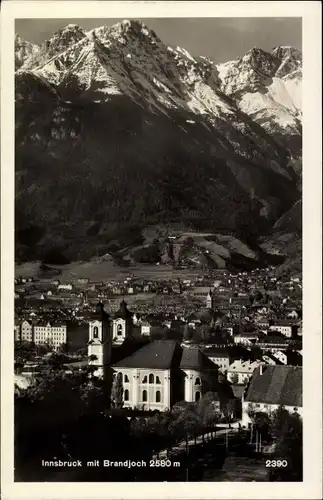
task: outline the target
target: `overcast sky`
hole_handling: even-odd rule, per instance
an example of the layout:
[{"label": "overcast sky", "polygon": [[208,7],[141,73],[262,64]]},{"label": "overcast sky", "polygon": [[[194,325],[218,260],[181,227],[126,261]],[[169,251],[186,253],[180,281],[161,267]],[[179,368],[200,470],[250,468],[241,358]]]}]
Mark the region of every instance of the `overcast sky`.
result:
[{"label": "overcast sky", "polygon": [[[224,62],[243,55],[250,49],[255,46],[269,51],[279,45],[289,45],[295,48],[301,49],[302,42],[301,27],[301,18],[155,18],[151,19],[141,19],[148,27],[154,30],[159,38],[166,44],[182,46],[195,55],[202,55],[211,57],[217,62]],[[24,19],[16,20],[16,32],[24,39],[38,44],[50,38],[54,32],[70,23],[77,24],[87,30],[104,25],[110,26],[123,19]]]}]

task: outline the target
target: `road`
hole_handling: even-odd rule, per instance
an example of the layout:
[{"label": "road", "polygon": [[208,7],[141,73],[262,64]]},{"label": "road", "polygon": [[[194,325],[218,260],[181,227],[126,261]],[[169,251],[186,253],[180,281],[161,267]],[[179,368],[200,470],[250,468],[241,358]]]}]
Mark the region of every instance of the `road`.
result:
[{"label": "road", "polygon": [[[196,437],[196,439],[189,439],[187,445],[189,447],[201,444],[205,441],[216,440],[226,435],[231,436],[229,435],[237,434],[238,430],[238,425],[234,428],[229,429],[228,424],[223,424],[228,426],[227,427],[217,430],[215,434],[210,432],[204,435],[204,440],[202,435]],[[179,454],[186,450],[186,441],[184,440],[177,444],[176,446],[172,447],[171,454],[174,455]],[[165,458],[166,459],[170,451],[166,449],[161,451],[152,458],[161,460]]]}]

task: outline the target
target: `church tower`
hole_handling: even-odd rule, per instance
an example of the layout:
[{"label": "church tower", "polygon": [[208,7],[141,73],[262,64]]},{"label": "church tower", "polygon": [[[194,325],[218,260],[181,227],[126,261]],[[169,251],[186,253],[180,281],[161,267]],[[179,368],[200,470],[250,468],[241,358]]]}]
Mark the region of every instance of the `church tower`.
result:
[{"label": "church tower", "polygon": [[93,315],[89,324],[88,356],[94,356],[93,360],[89,359],[89,364],[97,368],[94,374],[100,377],[105,377],[106,368],[111,364],[111,343],[110,322],[109,315],[104,310],[103,304],[100,301],[97,306],[96,311]]},{"label": "church tower", "polygon": [[112,330],[112,337],[113,343],[117,344],[121,344],[128,338],[132,337],[133,323],[133,314],[128,310],[126,302],[123,299],[120,305],[119,309],[114,315]]}]

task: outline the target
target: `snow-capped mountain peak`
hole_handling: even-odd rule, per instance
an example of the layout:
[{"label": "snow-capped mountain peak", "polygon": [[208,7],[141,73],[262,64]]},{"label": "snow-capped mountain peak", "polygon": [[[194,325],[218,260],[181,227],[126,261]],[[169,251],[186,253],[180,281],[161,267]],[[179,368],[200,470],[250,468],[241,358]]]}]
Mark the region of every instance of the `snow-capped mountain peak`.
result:
[{"label": "snow-capped mountain peak", "polygon": [[242,57],[230,62],[217,65],[222,90],[236,101],[241,110],[249,115],[271,133],[300,135],[301,99],[301,70],[302,60],[301,53],[292,47],[282,46],[276,48],[270,53],[256,47],[252,48]]},{"label": "snow-capped mountain peak", "polygon": [[290,47],[276,47],[271,53],[254,46],[244,56],[217,66],[210,58],[192,55],[185,48],[168,46],[141,21],[133,19],[120,22],[112,26],[101,26],[87,32],[77,25],[70,24],[55,33],[50,40],[43,43],[39,52],[27,60],[21,70],[30,70],[54,86],[63,100],[70,101],[75,94],[95,102],[105,102],[115,95],[126,95],[141,106],[147,106],[151,111],[168,115],[170,110],[174,109],[197,114],[213,127],[218,120],[232,120],[233,127],[245,132],[250,127],[246,123],[242,126],[238,117],[238,108],[271,133],[299,135],[301,111],[300,98],[301,53]]},{"label": "snow-capped mountain peak", "polygon": [[242,57],[242,65],[248,65],[252,67],[256,71],[260,73],[265,76],[270,77],[274,74],[277,68],[278,63],[272,55],[265,51],[256,47],[254,47],[248,51],[246,55]]},{"label": "snow-capped mountain peak", "polygon": [[50,59],[60,54],[81,40],[86,37],[86,32],[82,28],[75,24],[70,24],[65,27],[55,32],[49,40],[45,40],[40,47],[39,51],[31,55],[25,62],[22,69],[32,69],[40,66],[47,62]]}]

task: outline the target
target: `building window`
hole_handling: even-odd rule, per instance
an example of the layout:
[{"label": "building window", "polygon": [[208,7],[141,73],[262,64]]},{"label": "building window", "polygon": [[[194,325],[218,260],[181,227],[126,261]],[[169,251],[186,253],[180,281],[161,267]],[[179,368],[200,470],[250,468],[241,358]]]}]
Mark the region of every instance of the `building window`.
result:
[{"label": "building window", "polygon": [[127,388],[124,393],[124,401],[128,401],[129,399],[129,391]]},{"label": "building window", "polygon": [[195,381],[195,385],[201,385],[201,380],[198,376]]},{"label": "building window", "polygon": [[147,376],[145,375],[142,381],[142,383],[147,383]]},{"label": "building window", "polygon": [[99,334],[98,329],[98,328],[96,325],[93,330],[93,338],[98,338],[98,332]]},{"label": "building window", "polygon": [[156,376],[156,384],[161,384],[160,380],[158,376]]},{"label": "building window", "polygon": [[145,389],[142,393],[142,401],[146,402],[147,400],[147,392]]},{"label": "building window", "polygon": [[158,402],[158,404],[161,400],[161,394],[159,390],[157,391],[156,392],[156,402]]},{"label": "building window", "polygon": [[124,382],[127,383],[129,382],[129,379],[127,375],[125,373],[124,378]]},{"label": "building window", "polygon": [[196,391],[195,394],[195,401],[199,401],[200,399],[201,394],[200,391]]},{"label": "building window", "polygon": [[118,336],[122,336],[122,326],[120,323],[117,327],[117,334]]},{"label": "building window", "polygon": [[149,383],[152,384],[154,383],[154,376],[155,375],[151,374],[149,376]]}]

